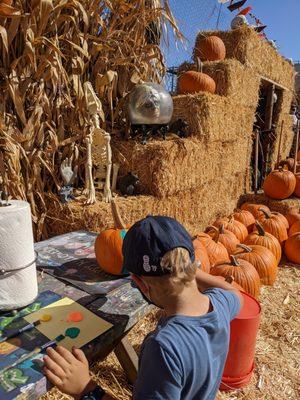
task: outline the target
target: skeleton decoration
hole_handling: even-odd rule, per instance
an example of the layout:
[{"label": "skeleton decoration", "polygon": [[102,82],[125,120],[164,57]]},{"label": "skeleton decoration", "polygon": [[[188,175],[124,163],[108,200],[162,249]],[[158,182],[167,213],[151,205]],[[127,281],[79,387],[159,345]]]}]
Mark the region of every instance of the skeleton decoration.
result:
[{"label": "skeleton decoration", "polygon": [[128,112],[130,121],[132,125],[132,130],[134,134],[142,132],[142,143],[145,145],[150,131],[152,133],[154,129],[162,134],[164,138],[168,129],[168,125],[171,120],[173,112],[173,101],[171,95],[160,85],[153,83],[144,83],[136,86],[129,95]]},{"label": "skeleton decoration", "polygon": [[[78,169],[78,165],[75,165],[74,170],[72,168],[73,158],[73,154],[71,158],[67,158],[61,163],[60,170],[61,174],[64,184],[60,190],[59,192],[60,200],[62,203],[66,203],[74,199],[73,192],[73,185],[75,180],[77,176]],[[75,164],[77,163],[78,157],[78,149],[79,148],[75,147]]]},{"label": "skeleton decoration", "polygon": [[[90,132],[86,139],[87,155],[85,181],[86,186],[85,191],[87,198],[86,204],[93,204],[96,200],[96,191],[101,191],[103,200],[109,203],[112,199],[111,188],[110,184],[112,163],[112,155],[110,143],[110,134],[102,129],[100,126],[100,116],[103,114],[101,102],[95,93],[90,82],[85,82],[84,87],[84,93],[87,107],[91,121]],[[94,167],[94,175],[95,179],[93,179],[93,165]]]}]

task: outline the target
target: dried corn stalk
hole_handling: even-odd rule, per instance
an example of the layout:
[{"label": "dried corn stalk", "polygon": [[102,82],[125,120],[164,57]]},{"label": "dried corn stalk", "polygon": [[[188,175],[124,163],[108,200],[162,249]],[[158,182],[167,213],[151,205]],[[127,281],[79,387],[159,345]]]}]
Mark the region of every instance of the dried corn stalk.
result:
[{"label": "dried corn stalk", "polygon": [[124,117],[122,109],[123,98],[137,81],[142,80],[160,81],[165,71],[162,55],[159,46],[164,24],[168,23],[178,33],[177,27],[167,1],[151,0],[98,0],[94,1],[60,0],[4,0],[0,5],[0,171],[3,188],[12,198],[26,199],[30,202],[36,230],[36,239],[47,235],[44,223],[47,217],[47,202],[56,200],[56,194],[61,185],[59,170],[61,161],[72,154],[75,142],[80,151],[79,162],[79,184],[84,185],[85,142],[90,118],[84,99],[83,83],[90,81],[102,103],[102,127],[111,133],[124,129]]}]

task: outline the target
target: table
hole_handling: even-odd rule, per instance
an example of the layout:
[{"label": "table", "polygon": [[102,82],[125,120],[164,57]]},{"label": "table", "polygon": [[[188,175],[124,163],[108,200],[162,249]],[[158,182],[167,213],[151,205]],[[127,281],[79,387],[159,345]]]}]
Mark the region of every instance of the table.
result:
[{"label": "table", "polygon": [[[111,281],[107,281],[107,274],[103,278],[92,252],[87,250],[93,248],[93,240],[97,235],[87,232],[79,231],[64,235],[36,244],[36,250],[40,256],[37,263],[38,270],[39,293],[50,291],[62,297],[69,297],[76,301],[112,324],[112,328],[82,348],[90,362],[103,359],[112,351],[114,351],[130,382],[135,382],[137,372],[138,357],[126,336],[136,323],[150,312],[154,307],[145,302],[139,291],[134,287],[132,281],[128,279],[113,282],[112,287],[108,287]],[[86,250],[85,255],[75,258],[70,252],[66,253],[60,249],[59,254],[66,254],[68,268],[73,266],[84,265],[87,253],[92,272],[96,274],[99,270],[99,279],[103,279],[103,286],[108,293],[100,294],[95,294],[92,283],[91,293],[78,288],[79,282],[74,286],[64,280],[64,276],[58,277],[53,275],[56,268],[61,272],[61,266],[50,257],[47,266],[43,265],[43,249],[55,249],[54,240],[57,244],[60,239],[67,243],[66,247],[72,247],[70,243],[74,243],[74,236],[78,239],[79,235],[82,239],[83,244],[82,248]],[[17,400],[35,399],[44,394],[50,388],[38,365],[34,365],[25,370],[24,374],[27,379],[13,379],[12,385],[6,385],[0,380],[0,400],[18,399]],[[51,263],[53,268],[49,273],[45,272]],[[89,247],[86,245],[85,236],[89,237]],[[79,269],[75,274],[78,280]],[[77,254],[84,254],[83,250]],[[84,276],[85,270],[81,272]]]}]

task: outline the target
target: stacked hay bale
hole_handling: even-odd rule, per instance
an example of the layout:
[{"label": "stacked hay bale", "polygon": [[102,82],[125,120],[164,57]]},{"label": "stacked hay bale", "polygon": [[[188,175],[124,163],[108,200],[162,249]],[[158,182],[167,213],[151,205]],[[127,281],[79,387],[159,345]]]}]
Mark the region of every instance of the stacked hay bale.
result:
[{"label": "stacked hay bale", "polygon": [[[208,74],[215,80],[217,89],[215,94],[201,92],[195,95],[180,95],[174,97],[174,119],[183,118],[188,122],[190,135],[187,139],[171,138],[165,141],[158,139],[150,141],[144,146],[137,142],[114,139],[112,144],[113,152],[125,155],[126,162],[121,165],[121,176],[131,171],[138,175],[141,183],[142,196],[119,198],[118,202],[121,213],[126,223],[130,224],[148,214],[157,214],[173,216],[185,225],[193,233],[204,227],[218,216],[227,215],[236,207],[239,197],[250,188],[250,160],[252,148],[252,132],[259,95],[259,88],[262,75],[290,88],[293,88],[291,66],[269,44],[263,41],[249,28],[242,28],[234,31],[213,33],[224,40],[227,51],[227,58],[223,61],[204,63],[203,72]],[[67,213],[71,225],[67,229],[55,220],[49,223],[51,231],[62,234],[65,230],[84,229],[98,231],[111,225],[110,206],[100,203],[83,209],[81,202],[68,205],[68,211],[64,206],[64,220]],[[291,99],[291,92],[287,91],[282,96],[279,119],[287,118]],[[284,152],[288,152],[291,132],[286,125],[283,138]],[[185,63],[180,70],[194,69],[195,65]],[[61,215],[61,211],[54,204],[51,214]]]}]

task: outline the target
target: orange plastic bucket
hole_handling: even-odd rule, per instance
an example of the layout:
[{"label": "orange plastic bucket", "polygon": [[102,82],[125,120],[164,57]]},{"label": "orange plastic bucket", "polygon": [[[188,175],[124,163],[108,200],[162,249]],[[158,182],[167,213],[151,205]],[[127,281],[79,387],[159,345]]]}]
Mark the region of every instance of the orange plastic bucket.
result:
[{"label": "orange plastic bucket", "polygon": [[231,321],[231,328],[229,349],[224,369],[220,390],[226,391],[238,389],[247,385],[251,378],[254,368],[254,361],[256,340],[260,322],[261,311],[261,307],[258,301],[251,296],[243,292],[244,304],[240,312],[235,319]]}]

